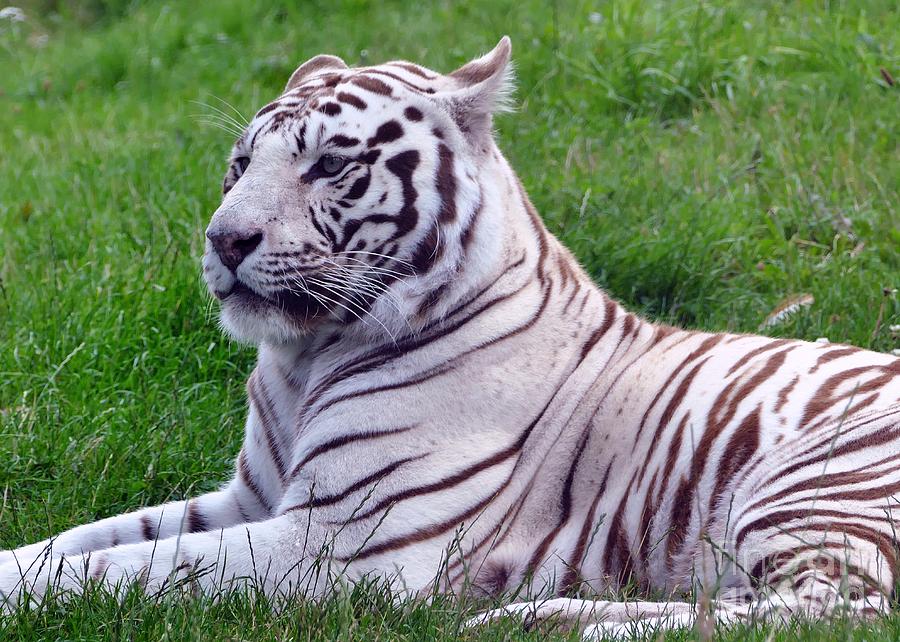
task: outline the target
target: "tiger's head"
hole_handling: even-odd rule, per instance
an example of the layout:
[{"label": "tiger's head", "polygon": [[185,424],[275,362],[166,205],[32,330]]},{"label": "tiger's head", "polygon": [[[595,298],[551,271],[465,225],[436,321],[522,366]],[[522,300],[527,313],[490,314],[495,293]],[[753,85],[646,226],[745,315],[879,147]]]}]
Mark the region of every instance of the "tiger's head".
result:
[{"label": "tiger's head", "polygon": [[510,42],[505,36],[491,52],[445,75],[399,60],[371,67],[350,68],[337,56],[319,55],[304,63],[294,72],[281,96],[258,111],[233,147],[223,186],[223,198],[207,229],[203,268],[208,289],[221,302],[223,327],[235,338],[249,342],[289,343],[302,340],[324,326],[335,325],[380,333],[413,325],[475,256],[467,256],[483,195],[478,172],[491,158],[500,159],[492,138],[492,114],[505,106],[511,85]]}]

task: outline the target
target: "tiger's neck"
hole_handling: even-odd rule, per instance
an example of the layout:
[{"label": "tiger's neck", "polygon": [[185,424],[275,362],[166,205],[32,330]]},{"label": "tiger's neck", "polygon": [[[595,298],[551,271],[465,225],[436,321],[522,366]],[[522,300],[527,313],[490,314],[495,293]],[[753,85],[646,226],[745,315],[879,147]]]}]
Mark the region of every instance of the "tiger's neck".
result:
[{"label": "tiger's neck", "polygon": [[[473,245],[472,256],[479,256],[475,266],[467,268],[468,275],[461,280],[460,296],[452,301],[467,300],[474,293],[483,292],[504,277],[513,266],[527,279],[534,279],[546,293],[545,314],[559,330],[573,330],[572,337],[587,340],[591,347],[610,338],[605,336],[609,327],[621,321],[628,330],[626,334],[634,348],[657,332],[667,333],[675,329],[667,326],[660,326],[627,311],[597,285],[585,271],[570,251],[547,229],[516,174],[497,150],[492,158],[493,168],[483,174],[492,177],[490,185],[483,185],[484,210],[481,214],[484,228]],[[627,359],[620,341],[616,344],[616,358]]]},{"label": "tiger's neck", "polygon": [[441,264],[414,289],[406,293],[415,304],[410,317],[415,328],[432,327],[447,319],[452,312],[496,288],[501,289],[517,275],[520,280],[531,277],[545,259],[549,244],[561,247],[547,230],[531,204],[516,174],[496,147],[492,146],[474,173],[457,176],[459,183],[456,195],[456,210],[461,213],[458,224],[446,232],[450,249],[445,249]]}]

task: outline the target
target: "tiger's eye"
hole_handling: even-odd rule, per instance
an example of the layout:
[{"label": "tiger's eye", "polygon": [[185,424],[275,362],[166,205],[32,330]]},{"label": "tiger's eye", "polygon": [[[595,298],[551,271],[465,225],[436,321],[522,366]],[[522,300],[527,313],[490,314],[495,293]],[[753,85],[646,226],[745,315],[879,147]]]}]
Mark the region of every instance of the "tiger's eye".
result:
[{"label": "tiger's eye", "polygon": [[250,163],[249,157],[243,156],[235,159],[235,163],[237,164],[240,174],[243,174],[246,170]]},{"label": "tiger's eye", "polygon": [[331,175],[338,173],[346,164],[346,160],[342,157],[330,155],[324,155],[320,161],[320,165],[324,173]]}]

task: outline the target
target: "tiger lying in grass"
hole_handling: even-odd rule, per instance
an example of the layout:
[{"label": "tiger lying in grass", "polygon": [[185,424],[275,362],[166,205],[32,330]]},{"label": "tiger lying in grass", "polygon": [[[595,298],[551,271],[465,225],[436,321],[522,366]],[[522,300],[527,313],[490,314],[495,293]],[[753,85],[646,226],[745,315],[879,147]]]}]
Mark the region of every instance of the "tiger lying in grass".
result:
[{"label": "tiger lying in grass", "polygon": [[[321,595],[340,576],[399,575],[405,591],[466,590],[495,597],[519,586],[531,598],[551,601],[516,604],[492,613],[562,617],[592,636],[636,622],[663,627],[690,626],[699,613],[727,620],[764,615],[821,617],[842,609],[865,617],[887,611],[898,573],[897,520],[900,485],[900,359],[851,347],[689,331],[651,323],[628,312],[594,285],[565,248],[548,232],[492,137],[492,114],[506,107],[511,84],[509,39],[504,38],[493,51],[445,76],[405,61],[352,69],[333,56],[316,56],[296,70],[281,96],[261,109],[234,145],[220,205],[209,224],[203,272],[211,293],[222,302],[222,324],[233,337],[259,345],[258,364],[249,379],[246,433],[233,480],[216,492],[99,521],[0,555],[0,587],[9,608],[44,595],[50,585],[77,592],[90,579],[113,588],[135,578],[150,592],[184,579],[201,592],[258,585],[271,595]],[[667,594],[699,589],[700,608],[684,602],[610,602],[574,600],[628,583]]]}]

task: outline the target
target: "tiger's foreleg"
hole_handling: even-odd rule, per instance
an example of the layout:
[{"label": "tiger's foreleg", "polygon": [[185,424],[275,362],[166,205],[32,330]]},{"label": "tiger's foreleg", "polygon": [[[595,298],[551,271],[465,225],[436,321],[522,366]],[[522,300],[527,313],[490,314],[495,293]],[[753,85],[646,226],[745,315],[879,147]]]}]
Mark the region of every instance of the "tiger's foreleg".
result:
[{"label": "tiger's foreleg", "polygon": [[0,566],[0,600],[8,611],[28,600],[39,602],[50,589],[63,595],[81,593],[88,582],[95,582],[117,593],[135,580],[149,595],[182,585],[195,593],[214,595],[223,590],[257,587],[270,596],[286,595],[299,589],[313,594],[320,593],[331,573],[329,566],[313,563],[323,555],[328,533],[293,513],[262,521],[223,529],[117,546],[89,553],[57,556],[42,560],[28,568],[21,568],[15,562]]},{"label": "tiger's foreleg", "polygon": [[85,553],[127,544],[160,540],[184,533],[193,533],[219,529],[262,519],[268,516],[267,509],[236,480],[223,490],[213,492],[188,500],[172,502],[108,518],[73,528],[47,540],[0,553],[0,567],[10,564],[16,564],[24,569],[47,558]]},{"label": "tiger's foreleg", "polygon": [[468,622],[468,626],[476,626],[497,618],[508,617],[519,619],[529,628],[538,624],[570,630],[576,629],[582,632],[582,640],[596,640],[612,638],[619,639],[643,636],[661,631],[691,628],[699,624],[733,623],[746,616],[746,610],[726,604],[696,605],[685,602],[656,602],[638,601],[620,602],[557,598],[541,601],[516,603],[479,615]]}]

